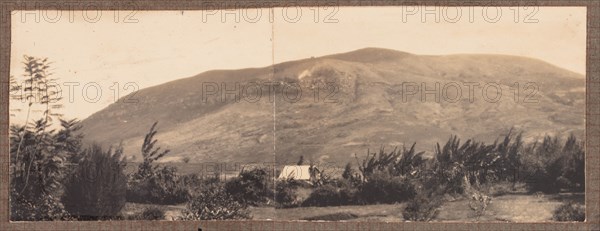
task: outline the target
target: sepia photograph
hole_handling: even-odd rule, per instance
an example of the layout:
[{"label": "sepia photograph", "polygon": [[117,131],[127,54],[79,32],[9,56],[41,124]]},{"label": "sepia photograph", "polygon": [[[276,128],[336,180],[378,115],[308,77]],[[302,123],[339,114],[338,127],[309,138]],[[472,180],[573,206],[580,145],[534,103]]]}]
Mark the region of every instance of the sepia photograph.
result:
[{"label": "sepia photograph", "polygon": [[409,222],[585,222],[586,136],[586,7],[382,6],[378,7],[325,5],[316,7],[277,7],[172,11],[44,10],[11,12],[10,76],[8,117],[9,189],[9,221],[199,221],[203,220]]}]

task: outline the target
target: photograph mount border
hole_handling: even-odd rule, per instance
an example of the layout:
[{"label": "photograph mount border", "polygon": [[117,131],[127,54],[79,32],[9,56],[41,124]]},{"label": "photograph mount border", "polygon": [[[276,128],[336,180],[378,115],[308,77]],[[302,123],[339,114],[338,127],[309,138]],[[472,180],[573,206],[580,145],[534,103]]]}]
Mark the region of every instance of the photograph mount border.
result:
[{"label": "photograph mount border", "polygon": [[[564,0],[540,1],[440,1],[421,3],[414,1],[349,1],[345,0],[329,1],[205,1],[194,2],[182,0],[168,1],[135,1],[101,0],[93,2],[100,10],[203,10],[207,4],[213,3],[214,9],[229,9],[237,3],[245,3],[259,5],[264,4],[268,7],[301,6],[313,6],[320,3],[334,2],[336,6],[391,6],[414,5],[443,6],[576,6],[587,7],[586,91],[585,127],[586,179],[585,199],[586,209],[586,222],[556,222],[522,223],[487,222],[468,223],[458,222],[351,222],[277,221],[104,221],[100,222],[70,221],[9,222],[9,176],[8,133],[9,127],[8,84],[4,84],[0,94],[1,103],[0,142],[1,152],[0,160],[0,230],[201,230],[292,230],[385,230],[389,229],[432,230],[462,230],[466,229],[503,230],[520,230],[524,229],[545,230],[600,230],[600,32],[600,1]],[[62,10],[86,10],[81,7],[85,1],[54,1],[50,4],[37,4],[44,1],[13,1],[9,0],[0,2],[0,15],[1,19],[0,30],[0,77],[3,83],[8,83],[10,71],[11,28],[10,11],[17,10],[57,9]]]}]

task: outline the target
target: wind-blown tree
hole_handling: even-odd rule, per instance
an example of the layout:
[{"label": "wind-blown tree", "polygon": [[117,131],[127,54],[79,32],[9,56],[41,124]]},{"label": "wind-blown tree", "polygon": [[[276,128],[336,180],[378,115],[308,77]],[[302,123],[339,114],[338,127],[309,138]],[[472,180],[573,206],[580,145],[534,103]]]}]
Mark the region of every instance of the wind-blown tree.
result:
[{"label": "wind-blown tree", "polygon": [[362,180],[359,186],[359,194],[364,202],[369,203],[392,203],[405,201],[414,198],[416,191],[414,181],[419,178],[422,173],[425,161],[422,156],[424,152],[416,152],[414,143],[409,150],[405,146],[401,150],[396,148],[390,152],[386,152],[382,146],[379,153],[369,153],[366,159],[359,163],[359,169],[361,173],[362,177],[355,177]]},{"label": "wind-blown tree", "polygon": [[157,132],[156,127],[157,121],[152,126],[149,132],[145,136],[141,151],[143,158],[143,162],[139,164],[137,172],[132,175],[128,185],[127,196],[127,200],[133,202],[146,202],[164,204],[174,204],[184,202],[189,195],[188,188],[183,185],[175,167],[170,167],[164,166],[159,169],[160,165],[153,163],[168,154],[170,150],[163,150],[159,147],[155,147],[158,140],[154,138]]},{"label": "wind-blown tree", "polygon": [[159,122],[155,122],[151,127],[149,132],[145,136],[141,151],[143,158],[143,162],[139,164],[138,170],[133,176],[134,180],[144,179],[152,176],[159,166],[157,165],[153,165],[154,161],[155,161],[163,157],[171,151],[169,149],[161,151],[161,147],[155,147],[158,140],[153,138],[157,134],[156,126]]},{"label": "wind-blown tree", "polygon": [[369,176],[376,171],[386,171],[395,176],[405,176],[410,175],[415,176],[419,174],[425,161],[423,157],[424,152],[419,152],[417,153],[415,149],[416,143],[414,143],[409,150],[404,147],[400,150],[396,148],[387,154],[382,146],[379,153],[371,153],[367,150],[367,158],[362,161],[359,165],[359,169],[363,177],[363,179],[368,180]]}]

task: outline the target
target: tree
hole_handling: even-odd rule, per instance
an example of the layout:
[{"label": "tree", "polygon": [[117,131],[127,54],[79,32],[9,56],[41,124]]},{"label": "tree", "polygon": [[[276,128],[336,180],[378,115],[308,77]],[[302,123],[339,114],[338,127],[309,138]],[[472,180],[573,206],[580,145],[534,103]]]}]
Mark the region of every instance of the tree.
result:
[{"label": "tree", "polygon": [[[62,191],[62,181],[66,175],[67,157],[74,154],[77,145],[70,145],[72,148],[65,149],[61,146],[67,139],[77,144],[81,138],[65,131],[65,123],[57,133],[51,128],[53,116],[58,118],[62,115],[54,110],[61,108],[59,95],[60,91],[50,85],[56,79],[51,79],[50,64],[47,58],[38,58],[30,56],[24,56],[24,70],[23,79],[24,85],[17,84],[17,79],[10,78],[11,88],[10,86],[11,99],[18,100],[27,104],[27,112],[24,125],[11,125],[10,130],[11,189],[10,194],[11,220],[51,220],[64,219],[67,215],[59,199]],[[44,107],[42,118],[30,122],[32,110],[35,105]],[[74,126],[78,123],[73,120],[70,125]]]},{"label": "tree", "polygon": [[[22,95],[15,95],[15,98],[27,102],[27,112],[25,122],[25,126],[27,127],[33,105],[38,104],[44,106],[43,119],[44,124],[49,125],[53,116],[59,117],[62,115],[55,112],[54,109],[58,109],[63,106],[57,102],[62,98],[58,97],[61,91],[51,89],[50,84],[56,80],[51,78],[50,63],[47,58],[38,58],[25,55],[23,60],[25,74],[24,75],[24,86],[14,89],[15,91],[22,90]],[[21,150],[22,143],[19,142],[15,154],[18,160]],[[42,128],[45,130],[47,125]]]},{"label": "tree", "polygon": [[273,195],[272,188],[272,182],[269,178],[267,169],[258,168],[248,171],[242,171],[238,177],[232,179],[225,184],[225,190],[237,201],[241,203],[254,205],[258,205],[262,203],[266,203]]},{"label": "tree", "polygon": [[155,147],[158,140],[153,138],[157,133],[156,129],[157,121],[152,126],[150,130],[146,135],[141,150],[143,158],[143,162],[139,164],[137,172],[132,175],[127,190],[127,200],[133,202],[147,202],[163,204],[170,204],[183,202],[187,199],[188,193],[187,188],[180,184],[178,175],[175,167],[164,167],[159,170],[159,165],[152,164],[170,152],[166,150],[161,151],[161,147]]},{"label": "tree", "polygon": [[138,170],[136,174],[134,174],[134,179],[145,179],[151,176],[157,169],[159,165],[153,166],[153,162],[163,157],[171,151],[169,149],[161,151],[161,147],[154,147],[158,140],[153,138],[157,132],[155,129],[158,122],[155,122],[151,127],[149,132],[145,136],[141,151],[143,158],[143,162],[139,165]]},{"label": "tree", "polygon": [[[53,131],[46,131],[47,123],[42,119],[36,121],[30,127],[13,125],[11,129],[10,143],[11,165],[13,169],[11,182],[11,220],[56,220],[65,218],[67,214],[64,210],[62,204],[59,200],[62,187],[62,181],[65,175],[66,165],[66,157],[67,153],[59,150],[56,146]],[[22,154],[17,160],[16,152],[18,148],[22,148]]]},{"label": "tree", "polygon": [[303,165],[304,163],[304,157],[305,156],[301,155],[298,162],[297,161],[297,165]]},{"label": "tree", "polygon": [[347,163],[343,172],[342,175],[343,178],[348,180],[353,176],[354,172],[350,163]]}]

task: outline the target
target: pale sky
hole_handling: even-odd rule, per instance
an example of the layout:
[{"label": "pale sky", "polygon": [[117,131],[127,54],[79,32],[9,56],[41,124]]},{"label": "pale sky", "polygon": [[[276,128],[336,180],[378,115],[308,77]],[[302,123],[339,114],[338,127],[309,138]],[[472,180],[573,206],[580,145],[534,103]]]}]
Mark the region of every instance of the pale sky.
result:
[{"label": "pale sky", "polygon": [[[274,63],[351,51],[367,47],[388,48],[418,54],[437,55],[463,53],[483,53],[516,55],[536,58],[578,73],[585,74],[586,42],[586,7],[563,7],[517,8],[501,8],[461,7],[461,17],[456,17],[457,8],[367,7],[328,8],[285,8],[226,11],[141,11],[129,17],[130,12],[102,11],[100,15],[95,12],[58,12],[52,11],[12,12],[11,74],[20,80],[22,73],[22,58],[24,54],[40,57],[47,57],[53,62],[52,68],[62,87],[65,107],[61,112],[68,118],[84,118],[114,102],[115,82],[119,83],[120,97],[133,91],[122,89],[127,82],[134,82],[140,89],[216,69],[233,69],[268,66]],[[94,82],[101,86],[102,94],[97,102],[87,102],[82,95],[83,85]],[[66,82],[78,82],[72,103],[68,101]],[[24,114],[17,114],[11,122],[22,122]],[[88,100],[96,97],[94,88],[89,88]],[[11,101],[11,108],[24,107]],[[423,14],[427,10],[434,13]]]}]

